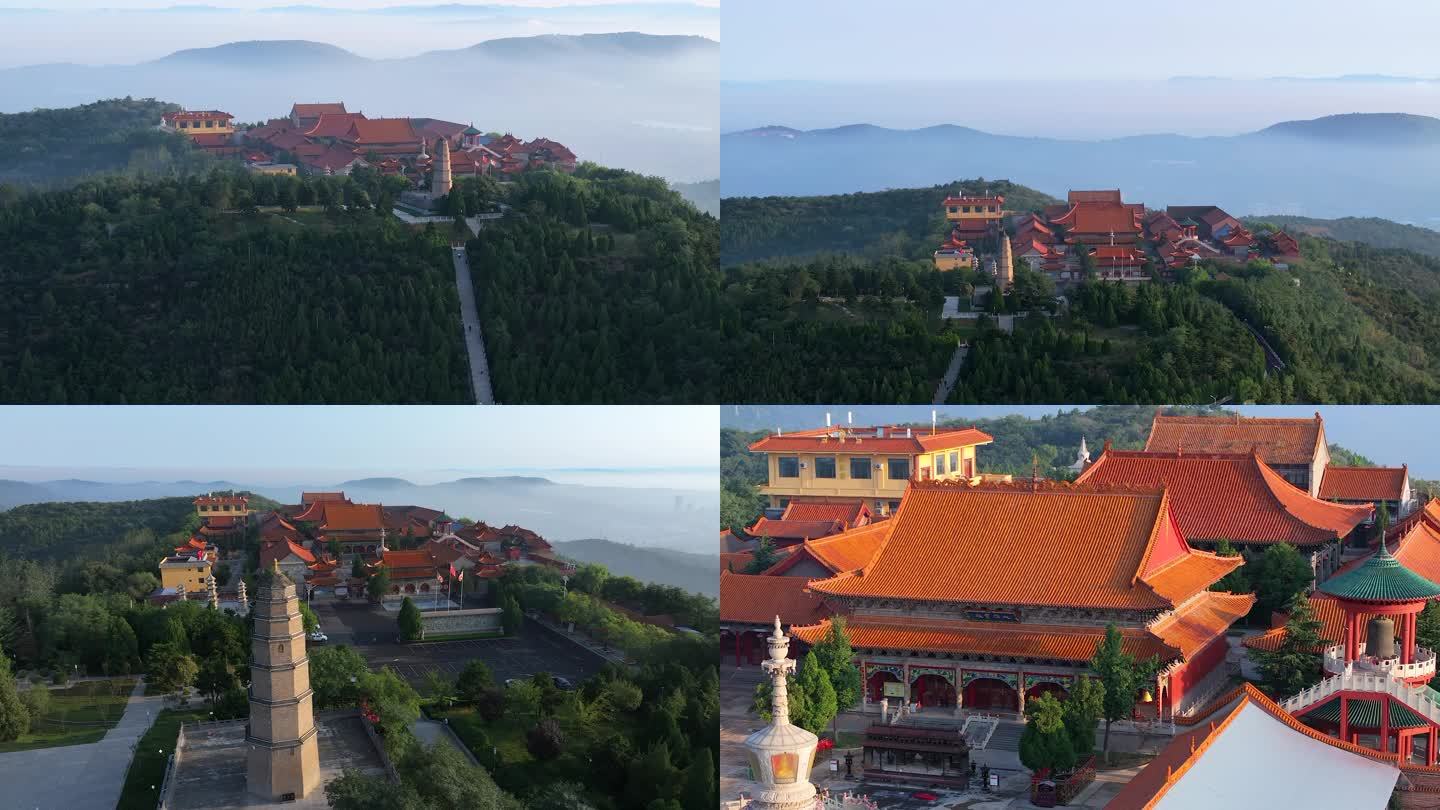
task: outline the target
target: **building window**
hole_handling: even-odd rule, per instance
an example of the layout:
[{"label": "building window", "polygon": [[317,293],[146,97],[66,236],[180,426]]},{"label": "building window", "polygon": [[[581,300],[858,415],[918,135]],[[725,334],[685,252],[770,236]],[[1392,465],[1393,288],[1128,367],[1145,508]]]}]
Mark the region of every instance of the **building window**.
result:
[{"label": "building window", "polygon": [[799,478],[799,461],[798,457],[781,457],[777,459],[777,468],[778,476],[782,478]]},{"label": "building window", "polygon": [[820,478],[832,479],[836,478],[836,461],[835,457],[817,457],[815,460],[815,477]]},{"label": "building window", "polygon": [[952,473],[960,471],[959,452],[951,452],[949,458],[949,465]]},{"label": "building window", "polygon": [[780,498],[778,501],[779,508],[783,509],[789,506],[790,500],[789,498]]},{"label": "building window", "polygon": [[898,500],[893,500],[888,502],[888,510],[890,514],[894,514],[894,512],[898,510],[901,502]]},{"label": "building window", "polygon": [[888,461],[888,475],[891,480],[905,481],[910,478],[910,458],[890,458]]},{"label": "building window", "polygon": [[936,477],[946,475],[946,458],[943,453],[934,455],[934,470]]},{"label": "building window", "polygon": [[965,460],[965,477],[975,477],[975,461],[972,457]]},{"label": "building window", "polygon": [[205,128],[214,128],[215,124],[214,120],[205,120]]},{"label": "building window", "polygon": [[971,206],[963,206],[962,209],[962,213],[971,213]]},{"label": "building window", "polygon": [[869,458],[850,458],[850,478],[855,479],[871,479],[871,463]]}]

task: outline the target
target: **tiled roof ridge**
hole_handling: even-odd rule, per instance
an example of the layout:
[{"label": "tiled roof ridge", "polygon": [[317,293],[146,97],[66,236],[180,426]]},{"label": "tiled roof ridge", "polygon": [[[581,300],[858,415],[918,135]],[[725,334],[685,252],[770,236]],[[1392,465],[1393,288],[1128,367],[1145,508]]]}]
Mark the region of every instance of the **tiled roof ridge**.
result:
[{"label": "tiled roof ridge", "polygon": [[1178,725],[1187,726],[1195,726],[1218,711],[1226,707],[1238,697],[1244,694],[1246,683],[1233,688],[1205,705],[1200,711],[1193,715],[1184,715],[1174,718],[1173,722]]},{"label": "tiled roof ridge", "polygon": [[1289,487],[1294,490],[1293,494],[1336,511],[1355,512],[1362,512],[1367,515],[1374,511],[1370,504],[1343,504],[1320,500],[1288,481],[1260,458],[1257,453],[1254,458],[1259,470],[1267,485],[1265,489],[1284,512],[1303,523],[1314,525],[1308,520],[1291,509],[1289,503],[1279,495],[1286,490],[1277,487]]},{"label": "tiled roof ridge", "polygon": [[962,489],[978,492],[991,492],[1007,494],[1057,494],[1143,496],[1164,498],[1166,489],[1162,486],[1150,486],[1124,483],[1102,484],[1084,484],[1078,479],[1074,482],[1049,479],[1015,479],[1011,481],[982,480],[972,484],[967,478],[938,480],[914,481],[910,483],[910,490],[933,490]]},{"label": "tiled roof ridge", "polygon": [[[1138,565],[1131,579],[1132,588],[1138,583],[1143,583],[1155,596],[1160,597],[1150,586],[1148,582],[1143,582],[1142,576],[1146,571],[1158,535],[1162,525],[1172,517],[1169,511],[1169,492],[1161,488],[1161,500],[1153,523]],[[1176,560],[1184,558],[1183,554],[1177,556]],[[1182,542],[1185,542],[1181,533]]]}]

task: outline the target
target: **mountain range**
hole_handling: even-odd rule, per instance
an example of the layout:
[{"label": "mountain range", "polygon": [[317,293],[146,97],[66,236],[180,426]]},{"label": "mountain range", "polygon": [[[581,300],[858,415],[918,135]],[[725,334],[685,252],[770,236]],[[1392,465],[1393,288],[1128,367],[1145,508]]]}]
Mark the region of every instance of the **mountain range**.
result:
[{"label": "mountain range", "polygon": [[1102,140],[1077,140],[999,135],[952,123],[918,129],[893,129],[866,124],[807,130],[772,125],[729,133],[721,137],[724,197],[837,194],[929,185],[960,176],[1002,177],[1060,197],[1073,188],[1123,188],[1128,199],[1156,208],[1168,205],[1214,203],[1238,215],[1288,214],[1315,217],[1372,216],[1427,226],[1440,226],[1440,202],[1433,193],[1434,178],[1440,175],[1440,119],[1408,114],[1350,114],[1284,122],[1241,135],[1196,137],[1173,134],[1150,134]]},{"label": "mountain range", "polygon": [[156,60],[130,65],[41,64],[0,70],[0,113],[70,106],[110,97],[160,97],[194,109],[221,109],[248,123],[286,115],[294,102],[344,101],[348,109],[376,117],[417,116],[472,123],[487,131],[512,132],[523,138],[545,136],[566,144],[583,159],[691,183],[717,176],[719,43],[702,37],[620,33],[495,38],[466,48],[420,52],[402,59],[372,59],[326,43],[303,40],[248,41],[178,51]]},{"label": "mountain range", "polygon": [[152,481],[119,483],[77,479],[65,479],[30,482],[0,479],[0,510],[31,503],[58,502],[113,502],[196,495],[207,492],[235,490],[253,492],[281,503],[296,503],[301,490],[342,490],[354,501],[398,505],[419,505],[443,510],[453,517],[467,517],[497,525],[512,523],[530,528],[553,542],[597,537],[642,547],[663,547],[682,552],[714,554],[713,529],[718,521],[718,501],[714,491],[576,485],[527,476],[470,477],[436,484],[417,484],[401,478],[370,478],[338,482],[312,482],[285,486],[255,485],[232,481]]}]

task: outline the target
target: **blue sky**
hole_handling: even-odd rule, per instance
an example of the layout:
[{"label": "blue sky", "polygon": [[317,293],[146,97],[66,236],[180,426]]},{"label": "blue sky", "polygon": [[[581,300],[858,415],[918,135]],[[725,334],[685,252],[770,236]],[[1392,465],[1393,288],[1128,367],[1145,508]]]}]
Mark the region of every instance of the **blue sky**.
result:
[{"label": "blue sky", "polygon": [[[600,468],[647,472],[668,471],[718,479],[718,409],[712,406],[539,406],[511,407],[377,406],[42,407],[0,406],[0,478],[56,478],[55,470],[116,470],[103,480],[133,479],[140,476],[207,479],[246,475],[245,481],[297,479],[296,470],[330,471],[347,477],[394,476],[425,483],[477,474],[512,474],[543,470],[585,471]],[[20,468],[31,468],[44,474],[26,476]]]},{"label": "blue sky", "polygon": [[[1328,441],[1366,456],[1379,465],[1393,466],[1409,463],[1412,476],[1440,480],[1440,432],[1434,428],[1440,421],[1440,406],[1305,406],[1239,406],[1234,409],[1248,416],[1290,417],[1309,417],[1318,411],[1323,416]],[[854,411],[854,424],[869,424],[903,422],[923,423],[929,420],[932,408],[928,406],[841,406],[794,406],[792,419],[788,409],[768,408],[765,413],[773,420],[777,412],[786,414],[786,429],[823,425],[824,413],[830,411],[836,423],[845,423],[847,411]],[[957,420],[997,418],[1012,414],[1035,418],[1065,410],[1074,410],[1075,406],[1036,405],[1002,406],[940,406],[940,418]],[[733,407],[722,407],[722,425],[739,424],[748,429],[759,429],[753,418],[747,419]],[[1092,450],[1101,442],[1091,436]]]},{"label": "blue sky", "polygon": [[[898,79],[1149,79],[1199,75],[1236,77],[1309,76],[1369,73],[1440,77],[1434,37],[1440,30],[1440,3],[1423,0],[1373,0],[1359,5],[1348,0],[1211,0],[1205,3],[1134,3],[1117,0],[1032,0],[1023,4],[944,0],[889,0],[885,3],[811,0],[723,0],[724,80],[806,79],[880,81]],[[934,104],[960,109],[980,99],[935,97]]]}]

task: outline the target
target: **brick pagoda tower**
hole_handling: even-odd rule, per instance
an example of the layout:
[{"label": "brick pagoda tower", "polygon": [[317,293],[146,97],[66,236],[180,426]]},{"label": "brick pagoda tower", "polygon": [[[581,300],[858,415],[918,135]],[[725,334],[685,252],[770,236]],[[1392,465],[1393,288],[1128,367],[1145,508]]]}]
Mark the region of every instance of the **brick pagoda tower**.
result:
[{"label": "brick pagoda tower", "polygon": [[249,722],[246,738],[248,746],[247,791],[272,802],[303,798],[320,786],[320,770],[304,631],[295,584],[274,565],[267,581],[260,583],[254,607]]}]

